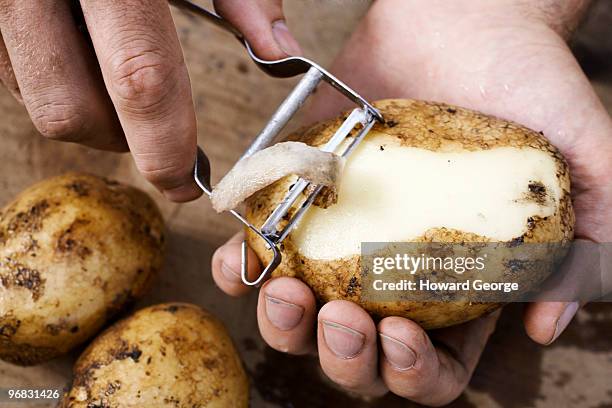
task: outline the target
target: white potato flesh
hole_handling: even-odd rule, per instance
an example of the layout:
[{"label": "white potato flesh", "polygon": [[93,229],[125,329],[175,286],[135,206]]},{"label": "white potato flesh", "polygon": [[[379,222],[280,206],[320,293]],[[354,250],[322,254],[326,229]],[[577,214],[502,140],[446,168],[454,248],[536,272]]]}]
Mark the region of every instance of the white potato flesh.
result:
[{"label": "white potato flesh", "polygon": [[[361,242],[395,242],[410,241],[421,236],[429,229],[444,227],[480,235],[496,241],[508,241],[527,232],[527,219],[532,216],[552,216],[558,207],[562,191],[557,176],[557,163],[551,154],[535,148],[499,147],[478,151],[460,150],[460,146],[434,152],[426,149],[402,146],[394,136],[371,132],[348,160],[339,185],[337,203],[325,209],[313,206],[291,235],[301,254],[309,259],[324,260],[337,259],[359,254]],[[545,200],[529,200],[529,185],[535,182],[544,187],[546,192]]]}]

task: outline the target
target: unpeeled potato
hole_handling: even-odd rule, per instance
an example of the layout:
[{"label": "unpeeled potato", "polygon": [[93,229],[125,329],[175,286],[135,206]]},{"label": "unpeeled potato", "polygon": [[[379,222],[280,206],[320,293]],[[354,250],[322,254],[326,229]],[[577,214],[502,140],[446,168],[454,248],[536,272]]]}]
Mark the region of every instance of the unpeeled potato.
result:
[{"label": "unpeeled potato", "polygon": [[[393,300],[378,301],[363,297],[364,290],[361,269],[360,247],[363,242],[507,243],[509,248],[541,243],[566,243],[573,238],[574,216],[570,194],[570,177],[568,165],[560,153],[543,135],[514,123],[469,110],[444,104],[409,100],[385,100],[374,103],[385,117],[385,123],[377,123],[348,159],[337,190],[337,201],[319,199],[281,246],[283,260],[273,276],[291,276],[301,279],[311,287],[319,301],[324,302],[340,299],[355,301],[376,317],[399,316],[411,319],[428,329],[444,327],[467,321],[499,307],[499,303],[474,302],[463,300],[440,302]],[[297,178],[290,175],[255,194],[247,202],[246,218],[254,225],[261,226]],[[529,288],[539,284],[553,271],[550,267],[515,269],[516,264],[499,261],[484,278],[517,281]],[[344,118],[337,118],[316,125],[289,138],[319,147],[329,140]],[[247,228],[247,240],[263,262],[270,261],[271,253],[259,237]],[[544,245],[537,251],[536,257],[549,257]],[[557,259],[535,259],[547,265],[552,265]]]},{"label": "unpeeled potato", "polygon": [[142,296],[161,267],[163,258],[164,232],[163,220],[154,202],[144,193],[134,188],[92,175],[71,173],[42,181],[22,192],[0,212],[0,358],[9,362],[26,365],[39,363],[65,353],[94,335],[111,318],[128,304]]},{"label": "unpeeled potato", "polygon": [[112,326],[94,340],[80,357],[74,367],[74,378],[71,389],[64,395],[60,404],[61,408],[115,407],[119,408],[138,407],[157,407],[240,408],[248,406],[249,396],[248,381],[237,352],[227,332],[221,322],[197,306],[183,303],[168,303],[145,308]]}]

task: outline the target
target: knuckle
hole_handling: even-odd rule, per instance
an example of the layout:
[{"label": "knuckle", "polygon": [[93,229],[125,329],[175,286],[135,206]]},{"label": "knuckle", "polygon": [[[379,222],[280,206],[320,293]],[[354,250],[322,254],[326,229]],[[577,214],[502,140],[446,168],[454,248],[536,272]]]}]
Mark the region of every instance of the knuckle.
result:
[{"label": "knuckle", "polygon": [[173,63],[170,58],[165,58],[163,53],[155,49],[134,49],[130,50],[123,50],[114,54],[110,60],[110,86],[124,108],[145,111],[153,109],[164,100],[172,83],[177,64]]},{"label": "knuckle", "polygon": [[60,102],[45,102],[36,104],[30,109],[30,114],[32,121],[42,136],[50,139],[68,141],[74,141],[78,140],[80,134],[82,133],[85,122],[83,109],[77,104],[68,102],[64,103]]},{"label": "knuckle", "polygon": [[16,0],[0,0],[0,18],[8,17],[15,10],[18,5]]}]

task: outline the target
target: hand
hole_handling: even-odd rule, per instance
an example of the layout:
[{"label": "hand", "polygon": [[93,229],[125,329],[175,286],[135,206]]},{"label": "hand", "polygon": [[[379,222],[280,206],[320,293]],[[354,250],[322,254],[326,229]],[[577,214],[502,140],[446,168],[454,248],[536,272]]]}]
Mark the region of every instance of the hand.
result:
[{"label": "hand", "polygon": [[[78,143],[101,149],[117,151],[131,150],[136,164],[141,173],[171,200],[186,201],[197,197],[201,194],[191,177],[196,151],[196,121],[188,75],[167,0],[83,0],[79,2],[68,0],[0,0],[0,80],[25,107],[39,132],[47,138]],[[277,59],[300,51],[284,23],[281,0],[263,0],[244,2],[237,0],[218,0],[215,5],[218,11],[244,33],[258,55],[268,59]],[[89,37],[79,29],[79,20],[83,18]]]},{"label": "hand", "polygon": [[[441,101],[468,107],[520,123],[544,133],[563,153],[569,162],[573,176],[574,204],[577,218],[576,237],[603,243],[612,237],[612,186],[607,181],[612,173],[612,122],[564,41],[578,21],[586,2],[570,0],[553,0],[536,3],[517,1],[490,2],[486,0],[430,1],[379,0],[372,7],[331,70],[369,99],[401,97]],[[364,310],[349,301],[335,301],[325,304],[317,314],[314,297],[308,286],[296,279],[284,277],[268,280],[259,291],[258,321],[262,337],[272,348],[299,355],[318,348],[321,367],[332,380],[350,390],[366,395],[379,395],[388,391],[423,404],[442,405],[456,398],[467,384],[497,318],[495,314],[459,326],[426,333],[410,320],[390,316],[376,324]],[[539,344],[551,344],[565,328],[579,307],[572,303],[549,302],[528,305],[524,321],[528,335]],[[241,295],[249,290],[240,283],[239,268],[241,233],[216,252],[213,258],[213,277],[220,288],[231,295]],[[310,114],[310,120],[318,120],[350,106],[332,90],[327,88],[318,92]],[[261,271],[255,253],[249,252],[249,275],[253,278]],[[317,337],[311,333],[316,326]]]}]

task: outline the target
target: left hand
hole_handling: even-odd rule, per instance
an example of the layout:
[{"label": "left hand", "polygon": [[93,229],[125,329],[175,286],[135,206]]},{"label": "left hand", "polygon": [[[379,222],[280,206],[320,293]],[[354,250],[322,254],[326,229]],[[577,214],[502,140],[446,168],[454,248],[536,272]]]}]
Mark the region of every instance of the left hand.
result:
[{"label": "left hand", "polygon": [[[573,201],[576,214],[576,238],[609,243],[612,232],[612,122],[564,41],[583,1],[563,0],[540,2],[471,0],[431,1],[378,0],[372,7],[336,62],[333,71],[370,100],[398,97],[441,101],[463,106],[517,122],[544,133],[547,138],[562,151],[569,163],[572,176]],[[262,336],[272,348],[299,355],[317,349],[322,368],[333,381],[350,390],[366,395],[379,395],[389,391],[422,404],[443,405],[455,399],[465,388],[497,319],[495,314],[454,327],[427,333],[409,319],[389,316],[376,324],[366,312],[355,304],[344,301],[328,302],[317,312],[313,294],[303,282],[293,278],[281,277],[265,282],[259,293],[258,320]],[[562,333],[578,309],[577,303],[543,302],[531,304],[526,308],[524,323],[528,335],[539,344],[550,344]],[[230,295],[244,294],[249,290],[240,283],[240,239],[238,235],[218,250],[213,259],[213,277],[220,288]],[[343,98],[326,88],[319,91],[309,118],[317,120],[347,106]],[[255,254],[251,252],[249,262],[252,278],[260,272]],[[556,3],[548,11],[543,4]]]}]

